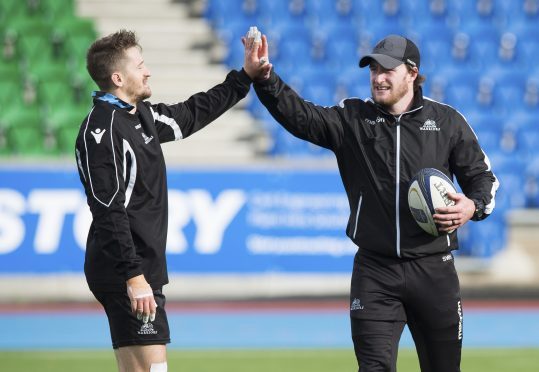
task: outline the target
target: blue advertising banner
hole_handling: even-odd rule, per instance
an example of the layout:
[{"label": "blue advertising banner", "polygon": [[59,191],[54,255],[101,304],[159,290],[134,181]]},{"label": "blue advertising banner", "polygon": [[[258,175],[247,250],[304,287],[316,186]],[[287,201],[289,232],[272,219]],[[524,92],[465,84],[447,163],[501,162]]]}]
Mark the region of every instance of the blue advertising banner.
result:
[{"label": "blue advertising banner", "polygon": [[[349,273],[356,248],[344,234],[350,209],[337,170],[286,170],[278,169],[248,170],[213,170],[169,169],[169,230],[167,246],[168,267],[170,273],[232,273],[299,272]],[[86,237],[91,219],[85,196],[75,169],[53,170],[16,170],[2,169],[0,173],[0,274],[31,273],[82,272]]]}]

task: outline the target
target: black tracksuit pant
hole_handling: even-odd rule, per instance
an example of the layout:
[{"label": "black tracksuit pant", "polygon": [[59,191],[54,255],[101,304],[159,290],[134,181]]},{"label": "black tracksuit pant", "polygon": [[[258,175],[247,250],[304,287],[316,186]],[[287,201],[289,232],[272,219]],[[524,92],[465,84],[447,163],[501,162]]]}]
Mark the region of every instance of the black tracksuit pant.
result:
[{"label": "black tracksuit pant", "polygon": [[416,346],[422,372],[459,372],[462,346],[462,310],[458,278],[454,265],[453,256],[449,253],[437,254],[416,259],[404,259],[367,255],[358,253],[354,261],[351,291],[351,324],[354,347],[359,366],[359,372],[396,372],[396,363],[399,340],[405,324],[408,324]]}]

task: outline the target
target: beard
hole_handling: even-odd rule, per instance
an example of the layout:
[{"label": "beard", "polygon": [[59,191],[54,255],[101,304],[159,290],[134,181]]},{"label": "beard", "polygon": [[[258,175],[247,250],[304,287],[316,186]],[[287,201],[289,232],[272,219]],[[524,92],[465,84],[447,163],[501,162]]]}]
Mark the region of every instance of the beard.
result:
[{"label": "beard", "polygon": [[374,88],[371,83],[371,95],[373,98],[374,102],[378,104],[383,107],[391,107],[398,103],[409,91],[409,88],[404,79],[396,87],[391,85],[391,93],[383,97],[377,98]]},{"label": "beard", "polygon": [[142,101],[151,97],[152,93],[151,88],[146,84],[139,85],[137,84],[129,84],[125,91],[127,96],[130,97],[133,102],[137,103]]},{"label": "beard", "polygon": [[149,86],[145,86],[144,89],[138,92],[134,95],[135,99],[136,102],[140,102],[145,100],[151,97],[152,93],[150,88]]}]

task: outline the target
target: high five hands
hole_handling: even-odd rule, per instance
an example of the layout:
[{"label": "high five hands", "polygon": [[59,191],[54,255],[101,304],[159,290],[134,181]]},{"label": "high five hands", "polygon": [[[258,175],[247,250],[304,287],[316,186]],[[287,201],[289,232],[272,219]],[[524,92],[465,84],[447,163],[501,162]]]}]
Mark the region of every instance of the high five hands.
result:
[{"label": "high five hands", "polygon": [[244,70],[253,81],[259,81],[268,79],[271,71],[272,65],[269,61],[268,52],[268,45],[266,35],[261,35],[256,26],[250,28],[249,32],[241,39],[244,46]]}]

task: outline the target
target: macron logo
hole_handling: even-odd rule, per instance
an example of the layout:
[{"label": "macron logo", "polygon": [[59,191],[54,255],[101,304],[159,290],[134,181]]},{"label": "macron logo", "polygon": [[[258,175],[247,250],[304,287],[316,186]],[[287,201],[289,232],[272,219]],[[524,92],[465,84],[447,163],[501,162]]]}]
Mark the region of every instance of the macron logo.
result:
[{"label": "macron logo", "polygon": [[430,119],[429,119],[424,122],[423,126],[419,128],[422,131],[440,131],[440,128],[438,128],[435,121]]},{"label": "macron logo", "polygon": [[102,129],[98,128],[94,131],[91,131],[91,133],[96,141],[97,144],[100,144],[101,141],[104,133],[106,132],[106,128],[105,130],[100,130]]}]

